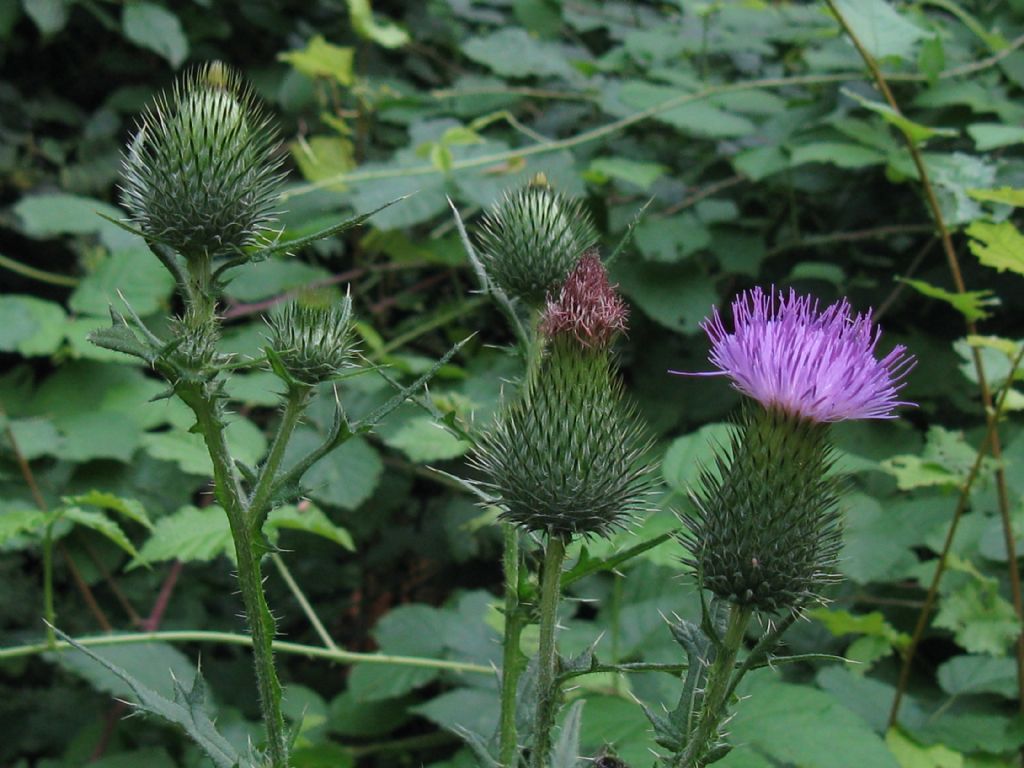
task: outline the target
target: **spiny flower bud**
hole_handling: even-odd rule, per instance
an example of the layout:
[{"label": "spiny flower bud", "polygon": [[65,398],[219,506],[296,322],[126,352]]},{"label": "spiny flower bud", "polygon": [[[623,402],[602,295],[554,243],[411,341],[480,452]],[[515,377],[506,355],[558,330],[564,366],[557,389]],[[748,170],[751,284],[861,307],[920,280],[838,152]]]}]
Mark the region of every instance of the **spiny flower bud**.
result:
[{"label": "spiny flower bud", "polygon": [[777,612],[813,601],[822,585],[835,580],[834,568],[841,543],[841,521],[837,505],[839,480],[831,474],[833,454],[828,438],[828,425],[802,419],[775,408],[765,409],[747,407],[732,432],[728,447],[717,449],[713,467],[702,470],[699,490],[690,493],[697,514],[682,518],[685,530],[680,539],[691,555],[684,561],[694,569],[702,586],[720,598],[767,612]]},{"label": "spiny flower bud", "polygon": [[480,233],[481,257],[488,276],[507,294],[532,306],[540,306],[548,294],[563,282],[583,252],[596,242],[596,233],[591,219],[580,203],[553,191],[541,175],[528,185],[506,194],[502,200],[484,216]]},{"label": "spiny flower bud", "polygon": [[540,330],[549,338],[555,338],[563,334],[570,335],[583,347],[606,349],[617,334],[625,331],[628,314],[628,310],[622,298],[609,281],[607,271],[601,261],[596,249],[589,249],[578,262],[562,287],[556,300],[550,297],[541,320]]},{"label": "spiny flower bud", "polygon": [[269,339],[273,350],[288,374],[294,379],[305,384],[314,385],[337,376],[350,364],[354,351],[352,343],[353,327],[350,296],[346,296],[341,303],[328,306],[310,306],[291,303],[280,313],[268,320],[272,333]]},{"label": "spiny flower bud", "polygon": [[123,158],[122,183],[123,201],[133,221],[146,236],[171,247],[188,259],[232,253],[261,241],[270,225],[281,181],[280,162],[273,154],[278,140],[248,87],[222,63],[215,62],[193,71],[145,112]]},{"label": "spiny flower bud", "polygon": [[648,469],[639,462],[647,447],[640,418],[634,406],[626,404],[622,384],[613,374],[608,355],[585,351],[569,338],[555,339],[538,375],[531,380],[519,398],[506,406],[480,442],[472,459],[499,497],[505,519],[529,530],[565,537],[581,534],[607,536],[645,508],[650,488]]}]

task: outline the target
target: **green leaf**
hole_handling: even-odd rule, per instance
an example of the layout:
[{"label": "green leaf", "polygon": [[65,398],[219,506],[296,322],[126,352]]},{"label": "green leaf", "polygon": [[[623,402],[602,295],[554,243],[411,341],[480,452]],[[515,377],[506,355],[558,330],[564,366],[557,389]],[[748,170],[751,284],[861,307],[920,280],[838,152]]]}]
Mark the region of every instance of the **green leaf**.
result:
[{"label": "green leaf", "polygon": [[[756,132],[756,125],[746,117],[732,113],[703,100],[695,100],[677,107],[656,113],[656,120],[680,129],[684,134],[714,138],[725,138],[745,136]],[[646,82],[635,81],[626,83],[619,89],[617,97],[628,109],[617,108],[611,103],[605,108],[620,116],[638,110],[647,109],[686,96],[686,91]]]},{"label": "green leaf", "polygon": [[884,0],[836,0],[836,5],[857,38],[873,57],[881,59],[893,57],[912,62],[915,57],[915,50],[922,39],[933,37],[908,20]]},{"label": "green leaf", "polygon": [[158,520],[151,535],[143,545],[137,558],[128,567],[133,568],[145,562],[152,563],[177,559],[183,562],[208,561],[223,554],[234,558],[233,541],[225,512],[216,505],[200,509],[192,506],[186,506]]},{"label": "green leaf", "polygon": [[[172,645],[160,642],[146,642],[105,647],[103,651],[104,659],[120,668],[139,682],[162,696],[174,696],[174,679],[185,685],[192,686],[197,673],[195,665],[180,651]],[[59,653],[52,657],[61,667],[88,682],[94,689],[119,699],[131,699],[133,691],[129,684],[101,663],[87,656],[73,653]]]},{"label": "green leaf", "polygon": [[803,768],[898,768],[898,763],[869,725],[831,696],[810,686],[781,683],[774,674],[766,672],[748,676],[739,690],[744,699],[730,724],[730,742],[751,748],[779,763],[799,765]]},{"label": "green leaf", "polygon": [[62,439],[58,430],[50,420],[39,417],[9,420],[7,424],[22,457],[30,461],[45,455],[59,455]]},{"label": "green leaf", "polygon": [[1000,301],[991,290],[967,291],[960,293],[954,293],[930,284],[922,280],[907,278],[899,278],[900,281],[906,283],[923,295],[945,302],[962,314],[970,322],[986,319],[992,315],[986,308],[1000,306]]},{"label": "green leaf", "polygon": [[169,298],[174,289],[174,278],[146,248],[117,251],[101,262],[97,269],[82,279],[69,299],[69,306],[74,312],[108,317],[111,306],[122,311],[125,300],[140,317],[166,310]]},{"label": "green leaf", "polygon": [[25,357],[51,354],[59,348],[64,336],[65,312],[58,304],[31,296],[15,295],[0,295],[0,352],[17,352]]},{"label": "green leaf", "polygon": [[915,145],[920,144],[935,136],[954,137],[959,134],[955,129],[937,128],[929,127],[911,120],[887,104],[868,99],[848,89],[842,89],[842,93],[860,104],[867,109],[880,115],[885,121],[899,130]]},{"label": "green leaf", "polygon": [[321,268],[306,264],[294,258],[271,258],[253,264],[249,264],[232,279],[226,290],[227,294],[236,299],[247,302],[256,301],[294,289],[303,287],[330,277],[330,273]]},{"label": "green leaf", "polygon": [[93,506],[118,513],[124,517],[152,530],[153,526],[142,504],[134,499],[123,498],[111,493],[93,490],[86,493],[63,498],[63,503],[69,505],[82,505]]},{"label": "green leaf", "polygon": [[383,47],[391,49],[398,48],[409,42],[409,34],[393,23],[379,23],[374,18],[369,0],[348,0],[350,20],[354,29],[360,36],[370,40]]},{"label": "green leaf", "polygon": [[0,547],[17,538],[30,533],[34,534],[45,526],[48,519],[46,513],[35,509],[15,509],[0,511]]},{"label": "green leaf", "polygon": [[51,36],[61,31],[67,23],[69,12],[70,0],[22,0],[22,7],[44,36]]},{"label": "green leaf", "polygon": [[[213,468],[206,445],[202,436],[182,429],[172,429],[166,432],[146,433],[141,440],[148,452],[152,457],[175,462],[186,473],[204,476],[212,476]],[[225,430],[228,446],[233,457],[251,466],[255,466],[266,451],[266,440],[261,430],[250,421],[239,416],[229,423]]]},{"label": "green leaf", "polygon": [[205,686],[200,675],[196,674],[193,683],[187,690],[179,680],[173,680],[173,700],[168,699],[137,680],[129,673],[57,630],[59,636],[82,653],[100,664],[123,681],[129,688],[139,710],[155,715],[182,727],[193,741],[202,749],[218,768],[251,768],[256,764],[250,759],[245,760],[225,738],[218,733],[214,724],[205,711]]},{"label": "green leaf", "polygon": [[294,69],[311,78],[324,77],[334,80],[343,86],[350,86],[353,82],[353,68],[354,48],[337,46],[326,41],[322,35],[315,35],[309,41],[304,49],[286,52],[278,54],[278,58],[289,63]]},{"label": "green leaf", "polygon": [[996,189],[971,189],[967,190],[968,194],[973,198],[980,201],[993,202],[1016,207],[1024,207],[1024,189],[1013,188],[1009,187],[1003,187]]},{"label": "green leaf", "polygon": [[1003,147],[1024,143],[1024,127],[999,123],[975,123],[967,126],[967,132],[974,141],[978,152],[984,152]]},{"label": "green leaf", "polygon": [[1016,661],[1011,657],[997,657],[977,655],[959,655],[951,658],[940,665],[937,674],[938,681],[944,691],[952,696],[992,693],[1009,699],[1016,699],[1018,695]]},{"label": "green leaf", "polygon": [[388,419],[378,430],[385,444],[406,454],[412,461],[420,463],[452,459],[464,455],[471,447],[470,443],[457,438],[439,424],[428,413],[400,420],[396,419]]},{"label": "green leaf", "polygon": [[634,236],[637,247],[646,260],[668,263],[679,262],[707,248],[711,243],[711,234],[707,227],[694,213],[685,212],[665,218],[646,218],[636,227]]},{"label": "green leaf", "polygon": [[[309,489],[309,495],[318,502],[351,510],[355,509],[374,494],[383,471],[383,464],[376,450],[364,439],[358,436],[347,439],[342,445],[312,467],[306,474],[302,482],[303,486]],[[322,441],[322,437],[308,429],[297,429],[287,451],[285,466],[312,450]]]},{"label": "green leaf", "polygon": [[587,717],[583,720],[580,736],[580,741],[585,754],[591,754],[606,746],[610,746],[622,761],[631,766],[643,766],[650,762],[650,725],[641,708],[633,702],[621,697],[609,696],[588,696],[586,700]]},{"label": "green leaf", "polygon": [[478,688],[458,688],[441,695],[424,704],[413,707],[411,710],[445,729],[457,731],[463,730],[486,739],[495,732],[498,724],[500,704],[497,692]]},{"label": "green leaf", "polygon": [[970,239],[970,249],[983,265],[991,267],[1001,272],[1008,270],[1024,276],[1024,235],[1009,221],[995,223],[984,221],[975,221],[967,228],[966,233]]},{"label": "green leaf", "polygon": [[[355,168],[354,146],[349,139],[339,136],[311,136],[300,140],[296,140],[289,145],[292,156],[297,163],[304,178],[310,181],[321,181],[344,175]],[[346,185],[338,183],[336,187],[342,190]]]},{"label": "green leaf", "polygon": [[1021,627],[1012,605],[998,594],[998,582],[994,579],[975,577],[950,593],[943,595],[938,612],[933,622],[934,626],[948,629],[953,632],[957,643],[970,653],[1002,656],[1020,633]]},{"label": "green leaf", "polygon": [[897,759],[901,768],[964,768],[964,755],[940,744],[928,747],[922,746],[910,738],[897,727],[892,727],[886,734],[886,743],[890,750]]},{"label": "green leaf", "polygon": [[146,247],[140,238],[124,230],[115,224],[102,218],[101,214],[116,220],[123,216],[120,210],[100,200],[64,193],[45,193],[22,197],[12,209],[21,221],[23,233],[32,238],[50,238],[62,235],[98,234],[102,243],[111,250]]},{"label": "green leaf", "polygon": [[122,18],[122,27],[125,37],[140,46],[156,53],[168,61],[174,69],[179,67],[188,56],[189,45],[179,20],[176,15],[162,6],[148,2],[132,2],[125,7]]},{"label": "green leaf", "polygon": [[266,528],[274,532],[285,529],[298,530],[317,535],[327,539],[350,551],[355,551],[355,546],[350,534],[346,529],[336,525],[317,507],[308,504],[301,506],[285,505],[271,511],[266,522]]},{"label": "green leaf", "polygon": [[102,513],[85,510],[78,507],[68,507],[63,510],[61,517],[95,531],[108,539],[128,554],[143,563],[145,558],[140,558],[138,552],[131,541],[118,524]]},{"label": "green leaf", "polygon": [[[429,658],[441,658],[445,647],[445,636],[450,627],[442,610],[423,605],[406,605],[394,609],[381,619],[374,631],[381,653]],[[398,697],[427,684],[440,676],[440,671],[432,668],[373,664],[356,664],[349,678],[349,689],[358,701],[379,701]]]},{"label": "green leaf", "polygon": [[881,462],[881,467],[895,477],[901,490],[932,486],[959,486],[964,482],[975,461],[976,449],[965,441],[963,433],[934,425],[928,430],[926,446],[920,456],[911,454],[895,456]]},{"label": "green leaf", "polygon": [[662,474],[667,484],[679,493],[686,494],[697,483],[701,469],[705,467],[712,467],[715,445],[727,445],[727,438],[731,430],[730,425],[722,423],[705,425],[696,431],[678,438],[669,445],[662,462]]},{"label": "green leaf", "polygon": [[558,43],[537,40],[520,27],[507,27],[487,34],[472,37],[462,44],[462,51],[470,59],[484,65],[496,74],[510,78],[523,78],[533,76],[573,77],[574,71],[568,62],[567,49]]},{"label": "green leaf", "polygon": [[596,158],[592,160],[586,173],[589,178],[599,183],[614,179],[634,185],[645,191],[657,180],[667,173],[668,168],[660,163],[648,162],[642,162],[619,156],[606,156]]},{"label": "green leaf", "polygon": [[351,689],[347,689],[332,700],[328,712],[327,728],[332,732],[344,736],[368,738],[381,737],[396,730],[410,719],[407,709],[411,699],[404,698],[365,702],[358,700],[353,694]]},{"label": "green leaf", "polygon": [[836,142],[823,141],[801,144],[793,148],[790,154],[790,166],[795,167],[809,163],[826,163],[834,165],[840,168],[854,169],[883,164],[886,160],[886,155],[875,149],[861,145],[845,142]]},{"label": "green leaf", "polygon": [[698,324],[719,300],[712,281],[695,266],[688,264],[655,264],[636,259],[619,258],[612,266],[611,273],[612,280],[619,283],[622,292],[632,299],[641,310],[651,318],[669,329],[689,334],[698,331]]},{"label": "green leaf", "polygon": [[57,424],[63,435],[63,440],[55,453],[58,457],[72,461],[81,462],[97,459],[112,459],[126,463],[130,461],[136,450],[143,444],[143,434],[138,424],[130,419],[118,419],[114,412],[98,409],[94,411],[81,411],[62,416]]}]

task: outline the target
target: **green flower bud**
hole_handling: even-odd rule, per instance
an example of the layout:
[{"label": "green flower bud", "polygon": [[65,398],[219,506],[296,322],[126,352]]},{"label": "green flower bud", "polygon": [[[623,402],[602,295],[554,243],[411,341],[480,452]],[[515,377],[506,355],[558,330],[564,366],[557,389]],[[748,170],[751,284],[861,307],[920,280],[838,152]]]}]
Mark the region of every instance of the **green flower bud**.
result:
[{"label": "green flower bud", "polygon": [[717,450],[713,468],[705,468],[701,473],[699,490],[690,494],[697,513],[682,520],[687,530],[680,536],[691,555],[684,561],[695,569],[701,585],[722,599],[768,612],[779,612],[817,599],[821,586],[836,580],[834,570],[841,544],[841,518],[837,507],[839,479],[830,472],[835,459],[828,435],[828,425],[790,414],[776,408],[763,409],[748,407],[733,431],[727,448]]},{"label": "green flower bud", "polygon": [[134,222],[146,236],[165,244],[189,259],[232,253],[261,241],[272,222],[281,180],[280,160],[273,155],[278,139],[251,92],[234,73],[217,61],[192,72],[147,110],[123,158],[122,183],[123,201]]},{"label": "green flower bud", "polygon": [[346,296],[341,303],[328,306],[310,306],[291,303],[280,313],[268,320],[272,333],[268,339],[275,354],[287,373],[294,379],[305,384],[314,385],[337,376],[350,365],[355,352],[353,344],[353,323],[350,297]]},{"label": "green flower bud", "polygon": [[625,525],[634,514],[646,510],[650,491],[649,470],[639,461],[649,445],[643,436],[643,425],[634,406],[626,404],[621,380],[614,376],[607,351],[581,347],[569,334],[553,338],[548,356],[519,399],[507,405],[480,442],[472,459],[500,499],[504,518],[531,531],[545,532],[551,536],[606,535]]},{"label": "green flower bud", "polygon": [[527,186],[509,193],[491,210],[484,215],[480,232],[481,258],[489,278],[510,296],[535,307],[541,305],[549,292],[557,288],[565,279],[584,251],[596,242],[597,236],[591,219],[580,203],[553,191],[540,176]]}]

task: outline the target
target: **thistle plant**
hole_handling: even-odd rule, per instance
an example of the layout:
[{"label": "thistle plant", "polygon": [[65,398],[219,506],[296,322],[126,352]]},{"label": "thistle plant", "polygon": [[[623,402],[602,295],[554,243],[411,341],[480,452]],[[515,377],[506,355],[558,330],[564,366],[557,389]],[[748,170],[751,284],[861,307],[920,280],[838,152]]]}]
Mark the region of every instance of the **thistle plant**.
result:
[{"label": "thistle plant", "polygon": [[[556,296],[550,297],[539,321],[539,342],[545,346],[540,364],[517,397],[509,402],[480,440],[473,458],[502,512],[501,517],[521,529],[542,537],[544,553],[537,610],[540,630],[530,766],[547,768],[551,744],[551,734],[560,691],[558,676],[561,666],[554,642],[565,547],[574,537],[608,536],[627,523],[633,514],[647,509],[650,467],[641,461],[649,444],[643,439],[644,428],[634,407],[626,401],[610,345],[626,325],[626,306],[611,284],[596,251],[588,251],[576,264]],[[516,754],[503,756],[503,765],[514,765],[519,759]]]},{"label": "thistle plant", "polygon": [[[146,112],[125,154],[122,184],[124,202],[131,219],[120,225],[139,235],[174,276],[183,301],[182,313],[169,323],[170,338],[159,338],[129,306],[126,316],[111,308],[113,326],[91,335],[95,344],[141,358],[168,381],[167,397],[177,396],[191,409],[212,461],[215,496],[227,516],[235,550],[239,586],[252,641],[257,690],[266,732],[264,752],[252,758],[251,764],[287,768],[290,739],[281,712],[281,689],[273,660],[274,619],[263,592],[262,559],[272,549],[262,530],[272,508],[300,497],[303,474],[351,436],[366,432],[420,388],[462,345],[457,345],[418,380],[358,422],[350,423],[340,407],[323,443],[288,467],[284,463],[288,442],[321,383],[349,374],[354,365],[352,302],[348,296],[329,306],[290,305],[268,321],[270,329],[267,348],[251,359],[234,360],[219,352],[220,320],[216,310],[220,291],[235,269],[355,227],[371,214],[346,221],[301,239],[279,244],[270,228],[282,178],[274,130],[239,77],[218,62],[191,72]],[[262,369],[271,369],[284,384],[281,416],[267,455],[259,467],[247,467],[232,456],[224,434],[230,419],[225,384],[232,371]],[[225,761],[210,744],[222,742],[198,740],[219,765]],[[165,716],[173,707],[156,710]]]},{"label": "thistle plant", "polygon": [[[694,571],[699,587],[712,593],[716,601],[698,626],[680,621],[672,630],[688,654],[689,667],[679,705],[664,717],[647,710],[660,744],[672,752],[664,764],[680,768],[709,765],[729,752],[723,729],[730,697],[746,671],[766,661],[785,630],[808,604],[822,600],[821,589],[836,578],[835,566],[841,543],[841,517],[838,507],[840,481],[833,471],[834,455],[828,432],[830,423],[851,419],[889,419],[903,402],[897,396],[915,359],[900,345],[880,359],[875,355],[881,333],[868,314],[854,314],[845,299],[822,310],[812,297],[758,289],[740,295],[732,305],[734,328],[728,332],[717,310],[701,324],[712,343],[710,359],[717,370],[703,375],[723,375],[754,402],[745,404],[726,446],[717,448],[712,467],[705,468],[691,497],[695,514],[681,518],[685,529],[679,537],[687,552],[683,559]],[[764,634],[740,666],[735,664],[753,613],[780,618],[778,625]]]}]

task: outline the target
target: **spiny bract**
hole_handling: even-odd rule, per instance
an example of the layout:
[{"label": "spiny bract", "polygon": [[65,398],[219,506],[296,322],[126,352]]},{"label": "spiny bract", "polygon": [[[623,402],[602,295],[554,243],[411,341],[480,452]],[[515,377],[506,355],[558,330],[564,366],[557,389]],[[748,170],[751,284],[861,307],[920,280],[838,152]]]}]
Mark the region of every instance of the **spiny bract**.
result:
[{"label": "spiny bract", "polygon": [[280,160],[273,155],[278,137],[257,105],[250,89],[229,69],[217,61],[193,71],[176,84],[169,95],[162,95],[141,117],[137,131],[123,157],[122,196],[132,220],[148,238],[168,246],[189,259],[228,253],[236,256],[239,250],[262,241],[274,217],[281,179]]},{"label": "spiny bract", "polygon": [[584,251],[596,242],[596,232],[589,216],[580,203],[555,192],[542,179],[509,193],[491,210],[484,215],[480,231],[481,257],[488,276],[507,294],[532,306],[541,306],[549,292],[561,285]]},{"label": "spiny bract", "polygon": [[526,529],[566,537],[577,535],[607,535],[646,508],[650,491],[649,468],[639,461],[648,445],[643,436],[643,427],[635,408],[625,403],[621,382],[611,374],[609,357],[605,352],[581,351],[573,339],[555,339],[538,375],[532,380],[518,399],[506,406],[479,444],[472,460],[499,496],[504,518]]},{"label": "spiny bract", "polygon": [[747,406],[732,432],[728,447],[717,449],[713,467],[702,469],[699,489],[691,493],[696,513],[681,518],[685,528],[680,538],[690,555],[683,561],[695,569],[702,586],[724,600],[773,613],[814,601],[823,585],[835,580],[834,568],[841,544],[841,521],[837,503],[840,480],[830,472],[834,460],[827,426],[780,411]]},{"label": "spiny bract", "polygon": [[274,351],[291,377],[302,383],[313,385],[336,376],[348,367],[354,354],[351,301],[347,295],[340,303],[325,306],[290,303],[283,311],[267,320],[272,332],[269,340]]}]

